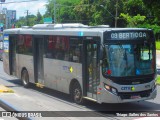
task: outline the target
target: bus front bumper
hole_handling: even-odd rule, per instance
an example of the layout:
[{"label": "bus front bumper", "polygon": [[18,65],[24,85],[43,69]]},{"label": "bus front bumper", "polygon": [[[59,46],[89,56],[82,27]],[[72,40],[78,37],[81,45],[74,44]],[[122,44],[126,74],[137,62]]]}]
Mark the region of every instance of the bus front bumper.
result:
[{"label": "bus front bumper", "polygon": [[157,86],[153,89],[155,90],[151,90],[151,91],[147,97],[135,97],[127,99],[124,98],[123,100],[122,97],[118,95],[116,95],[104,89],[103,90],[103,91],[99,100],[97,101],[100,103],[123,103],[130,102],[141,101],[145,100],[154,99],[156,97],[157,93]]}]

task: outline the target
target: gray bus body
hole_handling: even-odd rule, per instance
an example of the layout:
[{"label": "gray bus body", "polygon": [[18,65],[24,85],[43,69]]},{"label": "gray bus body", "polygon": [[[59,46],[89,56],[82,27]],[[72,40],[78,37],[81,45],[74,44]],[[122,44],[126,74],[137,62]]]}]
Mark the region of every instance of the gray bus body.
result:
[{"label": "gray bus body", "polygon": [[[29,83],[33,83],[72,95],[75,102],[80,103],[82,99],[87,99],[101,103],[118,103],[138,101],[152,99],[156,98],[156,86],[155,81],[156,77],[155,66],[155,44],[154,37],[151,30],[139,28],[110,28],[103,26],[92,27],[79,24],[59,24],[57,25],[47,24],[37,25],[31,27],[27,27],[4,30],[4,52],[3,63],[5,72],[22,79],[25,86],[28,86]],[[138,60],[144,65],[140,68],[136,67],[136,54],[141,54],[143,61]],[[131,50],[136,46],[138,50]],[[153,45],[148,47],[148,43]],[[124,64],[128,67],[123,68]],[[140,48],[146,48],[144,50]]]}]

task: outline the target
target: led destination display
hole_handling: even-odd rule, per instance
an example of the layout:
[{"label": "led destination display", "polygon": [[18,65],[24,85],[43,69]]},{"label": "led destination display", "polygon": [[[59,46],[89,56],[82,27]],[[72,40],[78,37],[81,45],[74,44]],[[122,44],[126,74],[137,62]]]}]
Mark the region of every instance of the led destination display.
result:
[{"label": "led destination display", "polygon": [[142,38],[146,38],[147,36],[148,35],[144,32],[126,32],[124,33],[121,32],[117,33],[111,33],[111,37],[110,35],[111,39],[129,39]]},{"label": "led destination display", "polygon": [[146,39],[144,40],[152,38],[151,37],[151,33],[150,32],[142,31],[110,31],[105,33],[105,38],[104,36],[105,40],[131,40],[135,39],[133,40],[138,39],[136,40],[141,39]]}]

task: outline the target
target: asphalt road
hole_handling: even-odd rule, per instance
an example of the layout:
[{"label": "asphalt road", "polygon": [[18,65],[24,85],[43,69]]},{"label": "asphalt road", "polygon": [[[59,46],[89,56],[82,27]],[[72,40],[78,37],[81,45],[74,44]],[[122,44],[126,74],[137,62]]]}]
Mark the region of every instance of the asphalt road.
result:
[{"label": "asphalt road", "polygon": [[[160,111],[160,86],[158,86],[158,92],[157,96],[154,100],[150,100],[138,102],[129,103],[117,104],[100,104],[89,101],[88,101],[83,105],[78,105],[72,102],[71,101],[69,96],[65,94],[53,90],[47,89],[43,89],[35,87],[34,85],[27,89],[22,86],[20,81],[16,78],[7,75],[3,70],[2,62],[0,62],[0,84],[2,84],[14,90],[14,93],[0,93],[0,99],[4,100],[5,101],[17,109],[21,111],[70,111],[70,115],[67,113],[61,116],[68,116],[66,117],[55,118],[58,119],[71,119],[75,120],[84,119],[88,119],[86,118],[81,118],[80,116],[87,116],[87,115],[93,119],[97,120],[97,118],[100,119],[111,119],[109,120],[117,119],[115,120],[123,119],[127,120],[134,119],[136,118],[131,117],[130,119],[128,116],[127,118],[121,117],[116,117],[112,115],[111,111],[123,112],[124,111],[133,112],[137,111],[141,112],[146,111]],[[71,113],[74,116],[76,115],[74,114],[78,114],[79,117],[70,117]],[[61,112],[57,113],[60,114],[64,114]],[[74,112],[76,111],[82,111],[80,112]],[[99,116],[100,117],[95,117],[95,116]],[[49,113],[45,113],[48,114],[49,116]],[[90,111],[92,112],[87,112]],[[54,118],[49,118],[52,119]]]}]

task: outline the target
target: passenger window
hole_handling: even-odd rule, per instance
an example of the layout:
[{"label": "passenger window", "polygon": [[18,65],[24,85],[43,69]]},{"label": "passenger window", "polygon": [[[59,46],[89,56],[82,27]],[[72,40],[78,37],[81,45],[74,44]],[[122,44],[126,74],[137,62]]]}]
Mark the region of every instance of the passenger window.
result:
[{"label": "passenger window", "polygon": [[49,36],[45,38],[47,39],[46,46],[46,50],[45,54],[46,53],[45,57],[48,58],[61,60],[75,62],[80,63],[81,61],[82,51],[81,53],[82,49],[82,40],[79,39],[81,38],[76,37],[60,36]]},{"label": "passenger window", "polygon": [[19,54],[32,55],[33,51],[32,53],[32,36],[30,35],[19,35],[19,39],[17,41],[17,51]]},{"label": "passenger window", "polygon": [[81,57],[82,59],[82,40],[79,39],[81,38],[77,38],[71,37],[70,40],[69,55],[69,61],[74,62],[81,63],[82,62]]},{"label": "passenger window", "polygon": [[47,58],[49,58],[61,60],[67,60],[68,46],[68,37],[60,36],[49,36],[47,42],[46,57]]}]

